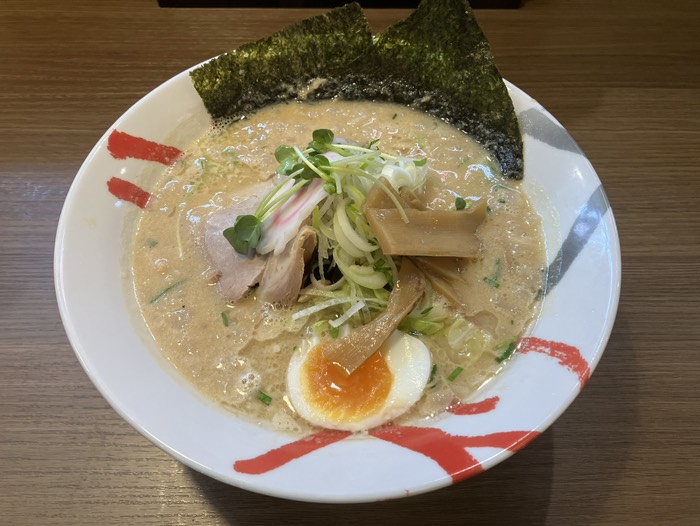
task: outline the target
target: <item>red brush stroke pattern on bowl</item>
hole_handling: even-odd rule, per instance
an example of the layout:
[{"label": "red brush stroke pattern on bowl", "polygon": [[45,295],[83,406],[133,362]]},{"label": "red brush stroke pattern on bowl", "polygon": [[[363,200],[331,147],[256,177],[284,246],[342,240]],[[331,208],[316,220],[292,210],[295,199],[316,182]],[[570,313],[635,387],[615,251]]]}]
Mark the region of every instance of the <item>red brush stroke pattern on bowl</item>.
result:
[{"label": "red brush stroke pattern on bowl", "polygon": [[133,183],[116,177],[113,177],[107,181],[107,185],[109,192],[113,194],[118,199],[132,203],[141,208],[145,208],[150,200],[151,194]]},{"label": "red brush stroke pattern on bowl", "polygon": [[172,146],[165,145],[119,131],[115,129],[110,134],[108,140],[108,149],[111,155],[116,159],[123,159],[132,158],[149,161],[158,162],[165,165],[170,165],[176,161],[183,153],[180,149]]},{"label": "red brush stroke pattern on bowl", "polygon": [[[140,160],[156,162],[166,165],[171,165],[184,153],[176,147],[161,144],[114,129],[109,135],[107,147],[113,158],[118,159],[136,158]],[[113,176],[107,183],[108,191],[121,200],[133,203],[141,208],[146,208],[151,194],[134,183]]]}]

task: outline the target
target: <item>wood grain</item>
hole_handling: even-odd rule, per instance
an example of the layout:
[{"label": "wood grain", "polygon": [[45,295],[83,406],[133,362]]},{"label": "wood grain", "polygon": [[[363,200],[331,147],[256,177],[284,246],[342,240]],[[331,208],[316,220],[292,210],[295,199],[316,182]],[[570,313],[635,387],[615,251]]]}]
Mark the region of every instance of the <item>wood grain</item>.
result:
[{"label": "wood grain", "polygon": [[[303,504],[261,496],[221,484],[179,464],[134,431],[104,401],[83,372],[68,343],[59,318],[53,289],[52,258],[55,230],[62,203],[76,171],[95,142],[126,109],[154,87],[189,66],[318,12],[314,10],[159,9],[155,0],[49,1],[3,0],[0,11],[0,523],[9,525],[46,524],[329,524],[505,524],[696,524],[700,515],[700,457],[698,385],[700,381],[700,182],[698,171],[700,130],[700,3],[690,0],[669,3],[646,0],[527,0],[518,10],[481,10],[477,14],[505,77],[539,100],[570,131],[596,168],[612,204],[623,247],[623,287],[618,317],[608,348],[584,392],[549,430],[520,453],[486,473],[446,489],[398,501],[356,505]],[[381,30],[407,13],[398,9],[367,12],[374,30]]]}]

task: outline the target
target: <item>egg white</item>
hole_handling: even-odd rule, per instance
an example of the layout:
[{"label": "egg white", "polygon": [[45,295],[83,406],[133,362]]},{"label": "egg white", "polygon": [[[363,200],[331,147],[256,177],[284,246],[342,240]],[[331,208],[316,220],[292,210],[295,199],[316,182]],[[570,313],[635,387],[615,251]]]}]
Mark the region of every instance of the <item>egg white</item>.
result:
[{"label": "egg white", "polygon": [[326,428],[350,431],[361,431],[375,427],[401,416],[420,399],[430,376],[431,360],[430,352],[421,340],[396,330],[384,345],[383,354],[393,378],[392,386],[384,403],[379,409],[361,420],[349,422],[338,421],[310,404],[305,397],[301,382],[302,371],[310,352],[320,341],[315,337],[305,343],[293,355],[288,368],[287,381],[287,390],[290,402],[299,415],[312,424]]}]

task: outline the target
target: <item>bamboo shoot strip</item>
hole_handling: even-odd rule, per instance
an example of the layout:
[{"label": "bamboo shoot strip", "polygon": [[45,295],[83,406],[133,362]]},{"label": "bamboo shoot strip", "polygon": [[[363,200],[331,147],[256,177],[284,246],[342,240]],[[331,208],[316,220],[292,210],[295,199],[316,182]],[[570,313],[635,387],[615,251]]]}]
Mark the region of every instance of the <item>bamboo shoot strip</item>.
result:
[{"label": "bamboo shoot strip", "polygon": [[425,286],[425,278],[423,274],[408,258],[403,258],[397,282],[390,295],[386,311],[369,323],[354,330],[344,337],[331,342],[325,348],[325,356],[351,374],[363,363],[375,353],[396,329],[401,321],[413,310],[422,297]]},{"label": "bamboo shoot strip", "polygon": [[405,209],[405,213],[409,219],[407,223],[402,220],[397,209],[390,208],[382,209],[365,209],[365,215],[385,255],[395,255],[453,257],[478,257],[481,243],[476,234],[476,230],[486,216],[486,204],[482,199],[468,209],[457,211]]}]

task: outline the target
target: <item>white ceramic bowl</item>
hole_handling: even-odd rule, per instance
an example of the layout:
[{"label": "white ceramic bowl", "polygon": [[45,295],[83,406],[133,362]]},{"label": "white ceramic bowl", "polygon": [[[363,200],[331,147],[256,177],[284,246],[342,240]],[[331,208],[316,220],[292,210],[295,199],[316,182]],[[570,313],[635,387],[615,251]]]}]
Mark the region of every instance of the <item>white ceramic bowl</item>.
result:
[{"label": "white ceramic bowl", "polygon": [[483,471],[504,460],[550,426],[580,392],[600,358],[612,329],[618,303],[621,271],[619,243],[613,216],[595,171],[565,129],[535,101],[513,85],[507,84],[524,132],[526,187],[544,222],[551,288],[544,300],[542,314],[520,352],[515,355],[501,374],[456,414],[447,414],[425,427],[393,427],[359,438],[329,432],[300,439],[244,422],[197,394],[160,356],[138,316],[125,262],[130,249],[128,241],[138,207],[118,199],[108,191],[107,181],[117,179],[145,185],[167,167],[160,162],[129,157],[124,154],[155,159],[169,152],[149,142],[140,142],[141,152],[132,144],[121,153],[119,143],[133,136],[183,149],[210,124],[208,114],[185,71],[151,92],[126,112],[93,148],[77,175],[68,194],[58,227],[55,255],[55,282],[62,319],[78,358],[92,381],[117,412],[152,442],[192,468],[227,483],[261,493],[299,500],[331,502],[358,502],[400,497],[436,489]]}]

